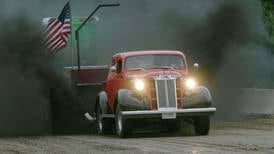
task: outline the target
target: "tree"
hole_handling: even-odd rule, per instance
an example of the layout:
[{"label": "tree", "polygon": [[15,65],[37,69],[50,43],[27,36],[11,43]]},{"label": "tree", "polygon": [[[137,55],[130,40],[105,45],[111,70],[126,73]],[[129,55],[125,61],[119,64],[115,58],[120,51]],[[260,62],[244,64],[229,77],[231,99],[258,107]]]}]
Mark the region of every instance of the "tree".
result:
[{"label": "tree", "polygon": [[261,0],[263,12],[263,18],[265,23],[266,29],[269,35],[269,36],[266,40],[266,45],[272,49],[272,52],[274,52],[274,1],[272,0]]}]

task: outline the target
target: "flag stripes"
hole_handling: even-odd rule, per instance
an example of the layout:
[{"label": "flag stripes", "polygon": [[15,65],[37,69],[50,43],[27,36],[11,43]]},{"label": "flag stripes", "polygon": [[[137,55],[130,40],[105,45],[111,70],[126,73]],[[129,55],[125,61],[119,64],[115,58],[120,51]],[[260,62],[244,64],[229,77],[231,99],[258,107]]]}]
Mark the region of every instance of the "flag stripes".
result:
[{"label": "flag stripes", "polygon": [[68,36],[71,32],[71,25],[70,14],[71,16],[70,6],[69,2],[68,2],[63,9],[59,17],[53,20],[49,21],[44,32],[44,39],[43,44],[47,47],[50,52],[50,53],[55,54],[67,46],[68,42]]}]

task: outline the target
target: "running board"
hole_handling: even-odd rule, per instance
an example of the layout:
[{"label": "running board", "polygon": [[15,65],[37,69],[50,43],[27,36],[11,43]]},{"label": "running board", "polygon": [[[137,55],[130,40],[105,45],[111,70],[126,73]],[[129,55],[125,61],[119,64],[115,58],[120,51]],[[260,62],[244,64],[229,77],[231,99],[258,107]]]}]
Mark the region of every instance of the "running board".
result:
[{"label": "running board", "polygon": [[102,117],[105,118],[115,118],[115,115],[113,114],[102,114]]}]

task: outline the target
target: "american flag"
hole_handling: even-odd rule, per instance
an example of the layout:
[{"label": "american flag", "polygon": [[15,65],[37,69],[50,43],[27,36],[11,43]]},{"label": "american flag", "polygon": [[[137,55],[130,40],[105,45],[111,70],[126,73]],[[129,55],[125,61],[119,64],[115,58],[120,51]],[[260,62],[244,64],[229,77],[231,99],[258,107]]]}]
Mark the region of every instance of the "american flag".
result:
[{"label": "american flag", "polygon": [[71,32],[71,13],[70,2],[68,2],[64,7],[61,13],[58,18],[53,20],[49,21],[46,27],[44,34],[45,38],[44,39],[44,44],[49,50],[52,54],[56,54],[59,51],[67,46],[68,42],[68,36]]}]

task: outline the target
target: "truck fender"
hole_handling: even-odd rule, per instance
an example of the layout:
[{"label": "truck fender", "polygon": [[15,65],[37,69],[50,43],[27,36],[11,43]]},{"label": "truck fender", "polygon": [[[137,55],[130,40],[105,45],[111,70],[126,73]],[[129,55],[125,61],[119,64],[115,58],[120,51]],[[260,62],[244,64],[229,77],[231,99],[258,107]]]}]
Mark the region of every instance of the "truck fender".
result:
[{"label": "truck fender", "polygon": [[188,108],[203,107],[210,107],[212,104],[212,97],[210,92],[209,89],[203,86],[199,86],[196,90],[194,95],[184,97],[183,102],[184,100],[183,104],[184,102],[184,108]]},{"label": "truck fender", "polygon": [[97,111],[97,109],[98,105],[99,105],[101,109],[103,114],[105,114],[109,113],[110,109],[109,110],[107,95],[105,91],[103,91],[99,93],[96,99],[95,110],[96,113]]},{"label": "truck fender", "polygon": [[133,90],[125,89],[120,89],[117,94],[115,104],[115,110],[116,108],[117,103],[119,103],[122,110],[126,111],[141,110],[150,110],[150,103],[148,98],[144,97],[144,95],[143,94]]}]

